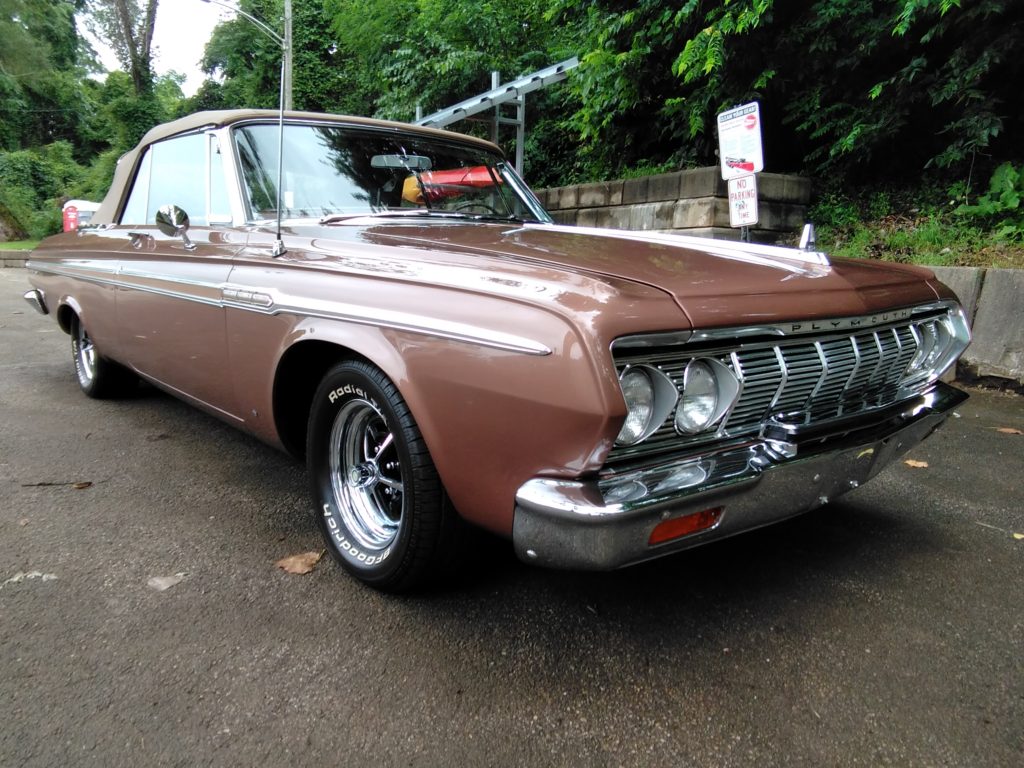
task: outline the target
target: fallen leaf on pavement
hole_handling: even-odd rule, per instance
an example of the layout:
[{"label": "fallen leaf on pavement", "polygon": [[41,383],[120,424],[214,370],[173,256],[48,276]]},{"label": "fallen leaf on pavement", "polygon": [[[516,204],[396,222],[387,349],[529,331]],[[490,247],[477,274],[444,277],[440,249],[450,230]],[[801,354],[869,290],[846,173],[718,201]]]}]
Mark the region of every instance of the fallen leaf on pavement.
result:
[{"label": "fallen leaf on pavement", "polygon": [[171,576],[159,576],[151,577],[148,581],[146,585],[155,590],[162,592],[167,590],[181,582],[185,578],[185,573],[181,572]]},{"label": "fallen leaf on pavement", "polygon": [[37,571],[23,572],[19,571],[11,577],[0,583],[0,589],[7,585],[21,583],[25,581],[39,579],[44,582],[52,581],[58,578],[56,574],[50,573],[44,573]]},{"label": "fallen leaf on pavement", "polygon": [[909,466],[915,468],[926,468],[929,466],[927,462],[910,459],[904,461],[904,463]]},{"label": "fallen leaf on pavement", "polygon": [[1024,534],[1015,532],[1014,534],[1013,532],[1013,538],[1016,540],[1024,540]]},{"label": "fallen leaf on pavement", "polygon": [[76,490],[80,490],[85,489],[92,487],[93,483],[89,481],[85,481],[81,482],[76,482],[72,484],[72,488]]},{"label": "fallen leaf on pavement", "polygon": [[307,574],[311,572],[324,554],[324,550],[319,551],[312,551],[289,556],[278,560],[275,565],[287,573],[299,575]]},{"label": "fallen leaf on pavement", "polygon": [[995,430],[1001,433],[1011,435],[1024,435],[1024,431],[1016,428],[1000,427]]}]

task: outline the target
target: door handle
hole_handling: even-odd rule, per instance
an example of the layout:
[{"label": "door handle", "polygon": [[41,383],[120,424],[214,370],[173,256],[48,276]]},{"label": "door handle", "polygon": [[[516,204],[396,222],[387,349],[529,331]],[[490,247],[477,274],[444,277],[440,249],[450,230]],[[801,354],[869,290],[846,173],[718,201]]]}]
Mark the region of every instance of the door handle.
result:
[{"label": "door handle", "polygon": [[137,250],[142,248],[145,241],[152,241],[152,237],[149,233],[133,232],[128,232],[131,246]]}]

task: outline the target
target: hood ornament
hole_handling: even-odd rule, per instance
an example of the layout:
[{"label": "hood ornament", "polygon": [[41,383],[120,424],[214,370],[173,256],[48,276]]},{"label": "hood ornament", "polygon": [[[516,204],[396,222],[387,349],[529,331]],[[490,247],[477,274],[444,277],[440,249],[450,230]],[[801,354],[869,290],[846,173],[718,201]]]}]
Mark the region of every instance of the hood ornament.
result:
[{"label": "hood ornament", "polygon": [[800,250],[807,252],[816,252],[816,237],[814,223],[806,223],[803,228],[799,246]]}]

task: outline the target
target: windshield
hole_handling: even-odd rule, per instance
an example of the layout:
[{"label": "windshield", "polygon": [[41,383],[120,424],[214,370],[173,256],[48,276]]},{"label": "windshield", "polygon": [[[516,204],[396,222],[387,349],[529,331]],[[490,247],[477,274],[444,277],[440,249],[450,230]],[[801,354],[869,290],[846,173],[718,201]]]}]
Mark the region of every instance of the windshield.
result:
[{"label": "windshield", "polygon": [[[315,218],[331,222],[359,216],[400,216],[417,215],[515,221],[552,221],[514,170],[500,155],[469,145],[424,136],[342,126],[286,125],[284,131],[282,209],[283,218]],[[277,217],[278,126],[274,124],[241,125],[233,131],[250,220],[269,220]]]}]

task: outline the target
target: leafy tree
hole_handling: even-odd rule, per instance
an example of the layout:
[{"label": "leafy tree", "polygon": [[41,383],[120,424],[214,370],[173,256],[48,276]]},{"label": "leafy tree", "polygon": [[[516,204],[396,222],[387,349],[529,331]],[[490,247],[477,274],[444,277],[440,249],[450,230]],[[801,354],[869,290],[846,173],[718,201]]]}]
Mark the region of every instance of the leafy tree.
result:
[{"label": "leafy tree", "polygon": [[137,0],[88,0],[90,27],[95,34],[109,44],[130,77],[137,96],[149,95],[155,82],[152,66],[152,42],[155,29],[158,0],[145,0],[144,5]]},{"label": "leafy tree", "polygon": [[[203,108],[273,108],[278,105],[280,78],[281,49],[278,44],[259,31],[247,20],[240,16],[217,25],[207,46],[201,66],[208,74],[222,76],[223,85],[207,80],[200,89]],[[271,28],[282,30],[281,15],[282,5],[280,0],[240,0],[239,9],[266,22]]]},{"label": "leafy tree", "polygon": [[[326,7],[337,42],[337,57],[344,65],[350,86],[342,105],[349,112],[402,120],[412,120],[419,105],[426,114],[491,88],[490,71],[499,71],[504,81],[572,56],[572,30],[562,28],[545,17],[548,0],[489,0],[480,3],[467,0],[327,0]],[[533,183],[546,184],[577,176],[576,157],[564,148],[578,144],[570,127],[564,124],[561,116],[576,109],[563,103],[566,93],[552,90],[530,94],[527,112],[528,130],[527,175]],[[465,121],[454,127],[460,131],[489,136],[487,123]]]},{"label": "leafy tree", "polygon": [[[186,107],[190,111],[197,109],[254,107],[277,108],[279,101],[281,51],[277,43],[257,30],[248,20],[240,16],[217,25],[207,46],[202,66],[206,73],[223,77],[223,84],[208,79]],[[337,52],[321,2],[298,2],[293,4],[292,43],[293,75],[293,106],[297,109],[316,111],[336,111],[344,98],[348,84],[345,67],[336,58]],[[279,0],[241,0],[240,9],[265,22],[279,33],[283,33],[283,3]]]},{"label": "leafy tree", "polygon": [[497,69],[506,79],[553,63],[555,51],[562,47],[558,39],[559,30],[545,19],[545,0],[489,0],[482,2],[443,0],[328,0],[326,7],[332,18],[338,46],[356,72],[354,79],[371,104],[373,115],[401,119],[412,119],[417,103],[428,113],[490,87],[490,72]]},{"label": "leafy tree", "polygon": [[[571,119],[598,165],[620,166],[640,161],[713,162],[716,111],[754,98],[762,102],[769,167],[779,170],[804,169],[865,176],[896,172],[916,173],[924,166],[955,167],[979,151],[1012,152],[1004,137],[1021,127],[1020,110],[1009,110],[1023,68],[1016,44],[1024,35],[1021,4],[1012,0],[981,0],[961,6],[960,0],[824,0],[802,3],[768,0],[732,0],[723,3],[598,0],[554,0],[550,17],[581,31],[584,44],[583,67],[572,83],[581,105]],[[615,154],[603,152],[604,146],[626,149]],[[659,128],[637,131],[638,126],[654,123]]]},{"label": "leafy tree", "polygon": [[42,144],[57,140],[78,141],[78,127],[88,113],[89,105],[79,85],[86,72],[79,64],[82,54],[82,42],[77,31],[74,13],[83,3],[58,0],[0,0],[0,144],[0,149]]}]

